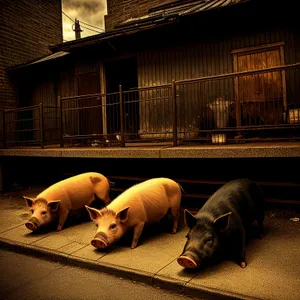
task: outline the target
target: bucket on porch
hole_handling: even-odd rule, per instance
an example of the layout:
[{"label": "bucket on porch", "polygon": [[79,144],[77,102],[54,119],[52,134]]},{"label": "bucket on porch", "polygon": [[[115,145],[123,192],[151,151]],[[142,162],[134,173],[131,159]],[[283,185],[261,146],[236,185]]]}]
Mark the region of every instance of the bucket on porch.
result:
[{"label": "bucket on porch", "polygon": [[293,109],[289,109],[288,118],[288,123],[292,124],[299,123],[300,121],[300,108],[297,108]]},{"label": "bucket on porch", "polygon": [[221,97],[218,97],[217,99],[212,102],[208,103],[207,106],[208,107],[212,110],[215,124],[215,128],[223,128],[228,126],[230,106],[234,103],[233,101],[225,100]]},{"label": "bucket on porch", "polygon": [[221,133],[216,134],[212,133],[212,143],[215,144],[226,144],[226,135],[227,134]]}]

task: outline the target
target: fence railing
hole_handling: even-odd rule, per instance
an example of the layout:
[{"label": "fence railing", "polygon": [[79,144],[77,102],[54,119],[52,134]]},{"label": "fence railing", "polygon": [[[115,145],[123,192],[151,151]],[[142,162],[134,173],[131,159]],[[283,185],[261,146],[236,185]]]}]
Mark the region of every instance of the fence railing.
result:
[{"label": "fence railing", "polygon": [[2,110],[2,124],[3,148],[27,145],[32,146],[39,146],[42,148],[48,144],[58,143],[60,137],[59,132],[59,124],[58,107],[50,106],[46,106],[42,104],[32,106],[7,110]]},{"label": "fence railing", "polygon": [[300,91],[299,85],[300,79],[299,62],[298,64],[228,74],[178,81],[176,82],[177,112],[177,124],[178,136],[188,140],[210,140],[214,143],[222,143],[234,141],[269,140],[300,139],[297,130],[299,126],[300,100],[298,96]]},{"label": "fence railing", "polygon": [[[95,146],[110,146],[114,145],[125,146],[130,143],[163,142],[171,142],[175,146],[182,143],[194,142],[218,144],[242,142],[248,141],[295,140],[300,139],[300,63],[297,64],[197,78],[185,80],[174,80],[169,84],[132,89],[124,91],[120,85],[118,93],[94,94],[59,98],[59,108],[53,108],[57,114],[55,115],[56,125],[51,127],[56,129],[55,138],[46,139],[46,128],[51,122],[47,118],[46,107],[42,105],[18,109],[5,112],[3,121],[4,142],[6,146],[17,142],[17,145],[38,143],[43,147],[46,141],[59,139],[60,146],[74,145]],[[17,124],[27,124],[31,125],[18,127]]]}]

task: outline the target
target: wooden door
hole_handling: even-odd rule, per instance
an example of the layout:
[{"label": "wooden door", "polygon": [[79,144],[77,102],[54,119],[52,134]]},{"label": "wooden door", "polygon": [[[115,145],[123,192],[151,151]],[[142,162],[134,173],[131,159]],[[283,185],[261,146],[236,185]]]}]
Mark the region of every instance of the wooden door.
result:
[{"label": "wooden door", "polygon": [[99,134],[103,134],[102,127],[103,129],[102,118],[102,112],[100,90],[100,79],[99,73],[96,69],[78,73],[77,74],[78,95],[98,94],[92,97],[88,97],[78,100],[78,107],[80,108],[79,115],[79,127],[80,135]]},{"label": "wooden door", "polygon": [[[106,89],[107,93],[119,92],[119,85],[122,85],[123,91],[127,91],[123,95],[124,131],[127,139],[132,139],[131,138],[135,139],[139,130],[139,122],[140,117],[139,112],[139,98],[138,92],[133,91],[129,92],[128,91],[138,86],[137,73],[137,60],[135,56],[133,57],[124,58],[117,60],[105,62]],[[115,134],[116,132],[120,132],[121,127],[120,112],[120,107],[116,105],[109,105],[106,110],[107,122],[107,129],[109,134]],[[111,104],[115,103],[115,98],[113,97],[107,99],[107,103]]]},{"label": "wooden door", "polygon": [[[284,71],[276,71],[239,77],[235,79],[235,87],[237,112],[239,112],[239,117],[237,114],[237,125],[275,125],[283,122],[286,105],[285,76]],[[279,43],[271,45],[245,49],[241,49],[233,51],[234,55],[234,71],[237,72],[261,69],[284,65],[283,48],[283,44]]]}]

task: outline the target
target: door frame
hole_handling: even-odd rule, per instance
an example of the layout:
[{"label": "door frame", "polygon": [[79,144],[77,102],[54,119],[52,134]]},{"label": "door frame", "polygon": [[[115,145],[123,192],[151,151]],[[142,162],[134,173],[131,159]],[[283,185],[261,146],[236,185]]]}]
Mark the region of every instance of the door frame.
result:
[{"label": "door frame", "polygon": [[[120,92],[120,86],[121,82],[118,83],[118,87],[117,90],[112,90],[108,92],[108,88],[107,83],[109,82],[110,78],[108,78],[107,73],[108,67],[110,63],[115,64],[113,63],[118,63],[122,64],[122,62],[127,60],[134,59],[136,64],[136,68],[134,70],[136,77],[136,83],[138,87],[138,83],[139,80],[138,75],[138,58],[137,54],[125,54],[117,57],[113,57],[105,59],[106,60],[101,61],[100,66],[101,89],[101,93],[103,93],[102,101],[103,107],[102,115],[103,125],[103,134],[104,134],[108,135],[113,133],[109,133],[108,130],[108,120],[109,116],[107,114],[106,106],[108,103],[107,94]],[[124,85],[122,85],[122,89],[124,89]],[[124,90],[127,91],[128,87]],[[133,88],[135,87],[131,87],[129,88]]]},{"label": "door frame", "polygon": [[[280,56],[280,63],[282,67],[285,63],[284,52],[284,47],[285,43],[286,42],[282,41],[277,43],[265,44],[257,46],[243,48],[231,50],[231,54],[233,55],[233,63],[234,73],[238,72],[238,56],[242,54],[258,53],[271,50],[272,49],[278,49]],[[241,127],[241,114],[239,94],[238,77],[234,77],[234,88],[236,108],[236,125]],[[286,85],[286,81],[285,70],[281,71],[281,75],[283,99],[284,112],[286,111],[287,107]]]}]

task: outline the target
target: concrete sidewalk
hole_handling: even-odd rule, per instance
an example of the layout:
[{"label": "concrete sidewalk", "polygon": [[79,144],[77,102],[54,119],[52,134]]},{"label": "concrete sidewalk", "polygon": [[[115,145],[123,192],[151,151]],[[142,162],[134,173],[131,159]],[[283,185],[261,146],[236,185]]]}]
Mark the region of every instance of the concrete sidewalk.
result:
[{"label": "concrete sidewalk", "polygon": [[273,142],[236,144],[216,145],[182,145],[174,147],[170,144],[158,143],[150,145],[146,143],[137,145],[129,145],[125,147],[113,147],[109,148],[89,147],[69,147],[60,148],[59,146],[55,147],[50,146],[44,149],[37,147],[29,147],[4,149],[0,149],[0,157],[38,157],[87,158],[147,158],[151,159],[200,158],[272,158],[295,157],[300,157],[300,142],[296,141],[292,142]]},{"label": "concrete sidewalk", "polygon": [[298,216],[295,212],[277,211],[267,211],[265,222],[265,228],[266,236],[261,240],[254,240],[246,247],[246,254],[248,265],[246,269],[241,268],[233,262],[227,261],[203,270],[193,271],[183,269],[176,261],[183,249],[187,230],[182,223],[177,234],[173,235],[159,224],[148,227],[143,233],[138,248],[130,249],[131,235],[107,251],[100,251],[91,246],[90,242],[96,231],[95,225],[91,221],[79,222],[75,221],[59,233],[54,230],[41,233],[31,233],[23,224],[31,217],[22,197],[12,197],[1,195],[0,200],[0,246],[13,251],[38,256],[47,259],[84,267],[157,286],[203,299],[220,299],[224,298],[237,299],[300,299],[300,222],[294,222],[289,219]]}]

